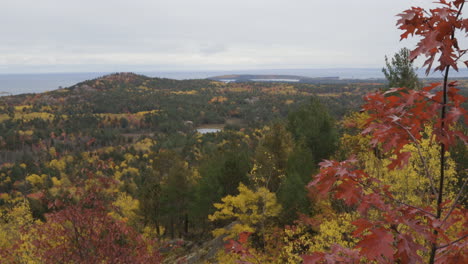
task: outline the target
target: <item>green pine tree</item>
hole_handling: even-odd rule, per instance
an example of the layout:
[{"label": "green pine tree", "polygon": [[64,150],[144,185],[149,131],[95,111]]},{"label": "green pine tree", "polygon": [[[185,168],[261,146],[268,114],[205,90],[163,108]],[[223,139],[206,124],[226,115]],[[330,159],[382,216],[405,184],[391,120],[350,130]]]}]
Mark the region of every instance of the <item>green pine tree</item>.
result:
[{"label": "green pine tree", "polygon": [[421,83],[417,75],[416,70],[418,70],[413,67],[413,63],[410,59],[410,50],[406,48],[402,48],[399,52],[394,55],[390,62],[386,55],[385,58],[386,68],[383,68],[382,71],[389,83],[389,88],[399,87],[397,88],[404,87],[410,89],[416,89],[421,87]]}]

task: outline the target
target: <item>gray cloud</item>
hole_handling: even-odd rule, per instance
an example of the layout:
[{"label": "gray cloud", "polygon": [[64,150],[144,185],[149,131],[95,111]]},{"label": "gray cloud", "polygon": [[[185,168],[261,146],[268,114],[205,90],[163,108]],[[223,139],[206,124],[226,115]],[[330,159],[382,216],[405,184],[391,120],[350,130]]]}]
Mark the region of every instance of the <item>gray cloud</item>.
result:
[{"label": "gray cloud", "polygon": [[222,44],[207,44],[209,45],[204,45],[199,49],[201,54],[206,55],[212,55],[220,53],[225,52],[228,50],[226,46]]},{"label": "gray cloud", "polygon": [[395,26],[396,14],[411,6],[430,5],[430,0],[338,0],[332,1],[310,0],[96,0],[69,1],[57,0],[3,0],[0,4],[0,34],[2,38],[0,45],[0,73],[22,71],[38,68],[56,70],[59,65],[64,72],[82,69],[101,71],[118,68],[147,67],[173,69],[229,69],[323,67],[382,67],[384,55],[391,55],[401,47],[414,45],[415,41],[399,42],[399,33]]}]

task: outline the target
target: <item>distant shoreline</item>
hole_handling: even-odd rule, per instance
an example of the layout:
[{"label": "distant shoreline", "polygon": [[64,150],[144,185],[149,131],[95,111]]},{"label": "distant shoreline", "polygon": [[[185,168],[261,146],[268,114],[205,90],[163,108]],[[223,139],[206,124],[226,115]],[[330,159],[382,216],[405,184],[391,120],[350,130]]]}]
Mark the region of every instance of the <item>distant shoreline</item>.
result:
[{"label": "distant shoreline", "polygon": [[[269,75],[302,76],[308,78],[317,79],[326,78],[332,76],[341,80],[383,80],[384,78],[381,69],[371,68],[329,68],[327,69],[283,69],[261,70],[216,71],[148,71],[142,72],[136,71],[135,73],[142,74],[151,77],[167,78],[179,80],[190,79],[205,79],[215,76],[238,75]],[[15,95],[27,93],[38,93],[55,90],[61,88],[69,87],[75,84],[83,81],[97,78],[110,73],[104,72],[74,72],[70,73],[16,73],[0,74],[0,96],[10,95]],[[468,69],[461,69],[460,72],[453,72],[452,78],[468,78]],[[436,74],[432,74],[429,78],[440,78]],[[420,73],[421,78],[425,76]]]}]

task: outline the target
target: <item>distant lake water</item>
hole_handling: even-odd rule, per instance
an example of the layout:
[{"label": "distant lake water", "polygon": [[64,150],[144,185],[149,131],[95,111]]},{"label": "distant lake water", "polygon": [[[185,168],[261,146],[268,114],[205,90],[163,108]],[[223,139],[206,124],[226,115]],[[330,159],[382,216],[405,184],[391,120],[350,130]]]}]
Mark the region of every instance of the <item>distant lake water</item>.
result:
[{"label": "distant lake water", "polygon": [[13,95],[25,93],[39,93],[58,89],[60,87],[68,87],[80,82],[90,79],[93,79],[103,75],[99,73],[65,73],[61,74],[0,74],[0,95],[6,95],[11,94]]},{"label": "distant lake water", "polygon": [[[202,79],[214,76],[236,74],[289,75],[294,75],[310,77],[324,77],[337,76],[343,79],[357,79],[384,78],[381,69],[371,68],[352,69],[352,68],[334,68],[330,69],[283,69],[261,70],[218,71],[183,71],[135,72],[151,77],[155,77],[175,79],[179,80],[186,79]],[[90,73],[55,73],[33,74],[0,74],[0,95],[31,93],[39,93],[58,89],[60,87],[68,87],[83,81],[100,77],[110,72],[92,72]],[[459,73],[452,71],[450,76],[453,78],[460,77],[468,77],[468,69],[460,69]],[[441,77],[440,73],[430,75],[430,77]],[[419,76],[424,77],[423,71],[419,70]]]},{"label": "distant lake water", "polygon": [[259,81],[262,82],[260,81],[276,82],[299,82],[299,79],[252,79],[252,81],[257,81],[255,82]]},{"label": "distant lake water", "polygon": [[216,133],[221,131],[223,129],[209,128],[200,128],[195,130],[198,130],[196,131],[202,134],[212,133]]}]

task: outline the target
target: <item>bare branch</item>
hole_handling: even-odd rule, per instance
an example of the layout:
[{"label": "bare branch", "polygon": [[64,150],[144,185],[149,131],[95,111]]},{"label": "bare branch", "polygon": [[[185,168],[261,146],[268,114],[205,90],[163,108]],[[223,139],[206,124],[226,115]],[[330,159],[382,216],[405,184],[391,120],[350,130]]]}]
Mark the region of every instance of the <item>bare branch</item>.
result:
[{"label": "bare branch", "polygon": [[412,133],[405,127],[398,122],[393,122],[397,125],[406,131],[407,133],[411,138],[415,144],[418,152],[418,154],[423,164],[424,170],[427,178],[429,179],[431,188],[434,194],[438,195],[438,193],[435,187],[434,180],[432,176],[429,172],[428,166],[426,161],[422,154],[421,148],[419,143]]},{"label": "bare branch", "polygon": [[468,236],[468,234],[467,234],[463,236],[458,239],[451,242],[447,244],[440,246],[437,247],[437,249],[441,249],[449,246],[454,244],[467,238]]},{"label": "bare branch", "polygon": [[[440,142],[441,149],[440,152],[440,170],[439,187],[439,191],[437,197],[437,219],[440,219],[442,211],[441,205],[442,203],[444,183],[445,173],[444,169],[445,165],[445,155],[446,147],[444,143]],[[450,64],[445,67],[445,72],[443,84],[443,102],[440,119],[441,119],[441,127],[442,135],[444,135],[445,123],[446,112],[447,98],[447,93],[448,77],[450,68]],[[436,252],[438,248],[435,242],[432,242],[429,263],[431,264],[435,263]],[[462,1],[462,2],[459,8],[455,19],[458,20],[464,5],[466,1]],[[455,37],[455,28],[452,28],[451,39],[452,41]],[[437,240],[438,233],[437,229],[434,229],[433,233]]]},{"label": "bare branch", "polygon": [[468,182],[468,178],[466,178],[456,198],[452,204],[450,209],[446,216],[444,218],[442,222],[442,226],[449,217],[455,208],[458,203],[458,202],[460,199],[462,197],[466,194],[463,192]]},{"label": "bare branch", "polygon": [[373,192],[377,194],[383,195],[385,197],[399,204],[404,205],[422,212],[434,218],[436,218],[436,215],[423,209],[416,206],[411,205],[400,200],[394,198],[384,193],[380,192],[378,192],[375,188],[368,186],[357,180],[352,178],[352,180],[358,183],[359,184],[364,188],[370,189]]},{"label": "bare branch", "polygon": [[384,196],[392,200],[397,203],[407,206],[420,211],[433,217],[436,218],[436,215],[421,208],[411,205],[399,200],[392,197],[388,196],[384,194]]}]

